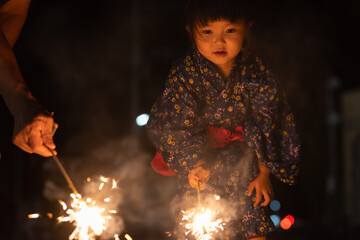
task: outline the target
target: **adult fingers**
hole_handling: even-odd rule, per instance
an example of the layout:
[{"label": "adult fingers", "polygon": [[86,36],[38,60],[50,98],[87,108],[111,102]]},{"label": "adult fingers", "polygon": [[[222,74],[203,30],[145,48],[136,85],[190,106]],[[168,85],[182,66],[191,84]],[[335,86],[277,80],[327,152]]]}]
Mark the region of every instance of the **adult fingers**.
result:
[{"label": "adult fingers", "polygon": [[[55,130],[59,127],[58,126],[54,121],[52,117],[40,115],[41,116],[36,117],[36,120],[35,120],[39,126],[43,143],[46,147],[51,149],[52,150],[56,147],[53,141],[54,128]],[[55,151],[50,151],[53,152],[54,154],[56,153]]]},{"label": "adult fingers", "polygon": [[26,130],[24,129],[21,131],[14,137],[13,142],[15,145],[24,151],[28,153],[33,153],[32,149],[31,148],[28,144],[28,141],[25,132]]},{"label": "adult fingers", "polygon": [[52,154],[49,149],[44,146],[44,143],[41,134],[40,128],[37,126],[35,127],[33,127],[30,131],[28,143],[33,152],[39,155],[46,157],[52,156]]}]

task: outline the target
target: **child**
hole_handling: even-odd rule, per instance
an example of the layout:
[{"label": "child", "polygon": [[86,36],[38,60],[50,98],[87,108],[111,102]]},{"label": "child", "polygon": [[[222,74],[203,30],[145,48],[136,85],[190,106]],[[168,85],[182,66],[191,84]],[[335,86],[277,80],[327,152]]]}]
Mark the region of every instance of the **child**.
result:
[{"label": "child", "polygon": [[[191,51],[173,63],[163,94],[157,100],[151,110],[151,115],[147,127],[148,133],[158,152],[152,163],[154,169],[164,175],[176,175],[178,179],[178,195],[186,200],[200,185],[200,189],[218,194],[224,198],[237,204],[237,219],[226,225],[225,239],[266,239],[266,235],[275,229],[266,211],[266,207],[274,197],[270,177],[270,172],[282,181],[292,185],[298,172],[297,164],[299,159],[300,144],[295,129],[294,118],[272,75],[259,58],[253,57],[244,49],[251,24],[244,5],[240,1],[224,0],[220,1],[202,0],[190,0],[187,6],[186,27],[193,44]],[[185,236],[178,232],[175,239],[189,239],[189,235]]]}]

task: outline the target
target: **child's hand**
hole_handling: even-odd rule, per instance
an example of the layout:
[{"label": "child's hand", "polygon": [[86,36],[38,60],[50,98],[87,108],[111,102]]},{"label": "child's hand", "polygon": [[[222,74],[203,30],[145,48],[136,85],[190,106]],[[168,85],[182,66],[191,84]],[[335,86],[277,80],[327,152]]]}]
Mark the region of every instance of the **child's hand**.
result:
[{"label": "child's hand", "polygon": [[[203,160],[199,160],[201,161],[197,162],[193,169],[189,172],[188,177],[189,183],[192,188],[198,188],[198,186],[200,187],[200,190],[204,190],[206,188],[206,184],[208,181],[209,180],[211,171],[208,169],[203,168],[202,166],[205,162]],[[199,186],[199,181],[201,181],[200,184],[200,186]]]},{"label": "child's hand", "polygon": [[[255,189],[256,193],[256,200],[253,207],[257,207],[260,203],[261,206],[266,206],[270,203],[274,196],[274,194],[272,186],[270,179],[270,170],[266,168],[263,164],[259,162],[259,171],[260,169],[258,176],[250,183],[248,188],[246,192],[247,196],[251,196],[254,189]],[[262,199],[264,199],[265,200],[261,203]]]}]

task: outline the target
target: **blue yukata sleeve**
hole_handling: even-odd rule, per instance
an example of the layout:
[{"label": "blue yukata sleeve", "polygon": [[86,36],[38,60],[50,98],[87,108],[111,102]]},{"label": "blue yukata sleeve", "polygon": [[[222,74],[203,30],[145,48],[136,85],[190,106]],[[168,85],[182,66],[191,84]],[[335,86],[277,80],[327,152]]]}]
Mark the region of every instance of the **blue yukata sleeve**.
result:
[{"label": "blue yukata sleeve", "polygon": [[247,123],[244,129],[245,133],[245,137],[250,146],[255,149],[258,157],[263,164],[280,180],[290,185],[294,184],[299,171],[298,167],[298,163],[300,159],[300,141],[296,131],[294,117],[288,104],[285,95],[280,92],[272,74],[263,68],[266,68],[260,64],[258,67],[260,70],[252,76],[257,80],[249,83],[250,101],[251,102],[250,119]]},{"label": "blue yukata sleeve", "polygon": [[151,110],[150,117],[147,126],[148,135],[158,151],[162,156],[166,164],[173,170],[179,174],[187,174],[201,158],[202,152],[202,148],[204,137],[204,128],[200,126],[201,120],[198,116],[197,112],[199,108],[197,99],[188,89],[184,76],[181,72],[179,66],[174,65],[171,69],[166,83],[164,92],[156,101]]}]

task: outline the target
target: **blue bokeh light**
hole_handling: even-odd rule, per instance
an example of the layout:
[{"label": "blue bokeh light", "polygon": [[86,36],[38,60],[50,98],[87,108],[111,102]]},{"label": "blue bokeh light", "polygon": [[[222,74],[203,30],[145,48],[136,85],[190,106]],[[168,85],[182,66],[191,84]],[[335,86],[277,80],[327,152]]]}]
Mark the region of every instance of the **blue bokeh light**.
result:
[{"label": "blue bokeh light", "polygon": [[280,226],[281,218],[277,215],[271,215],[270,217],[275,226],[275,227],[279,227]]},{"label": "blue bokeh light", "polygon": [[280,209],[281,205],[279,201],[275,200],[273,200],[270,204],[270,209],[273,211],[278,211]]},{"label": "blue bokeh light", "polygon": [[136,122],[138,126],[142,126],[146,125],[149,119],[149,115],[147,114],[143,114],[139,115],[136,119]]}]

